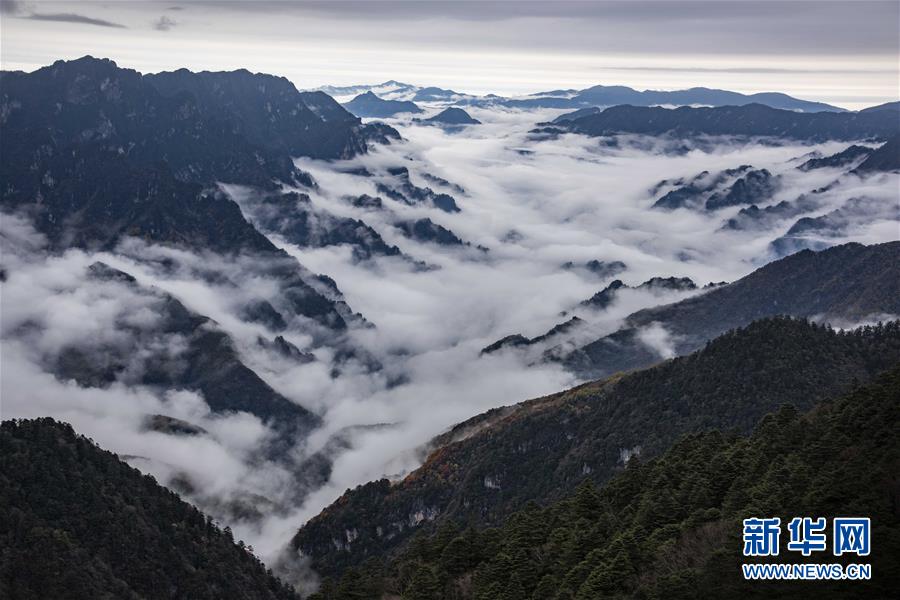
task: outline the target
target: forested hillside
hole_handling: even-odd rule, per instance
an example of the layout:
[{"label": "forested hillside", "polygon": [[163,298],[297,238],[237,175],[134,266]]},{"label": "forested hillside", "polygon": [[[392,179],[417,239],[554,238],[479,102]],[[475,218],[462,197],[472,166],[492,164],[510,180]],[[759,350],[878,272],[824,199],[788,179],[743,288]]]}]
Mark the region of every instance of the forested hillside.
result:
[{"label": "forested hillside", "polygon": [[[533,503],[512,515],[501,528],[459,530],[447,525],[432,535],[421,535],[395,560],[385,563],[372,559],[361,568],[348,569],[340,583],[327,582],[317,597],[323,600],[401,596],[405,599],[552,600],[619,598],[699,599],[704,598],[891,598],[900,586],[900,520],[897,475],[900,470],[900,367],[895,367],[873,383],[803,414],[788,406],[766,416],[749,439],[717,431],[687,435],[661,457],[643,464],[635,458],[600,491],[587,482],[565,499],[543,509]],[[845,516],[853,514],[872,517],[872,555],[864,559],[832,556],[830,551],[804,559],[800,553],[787,552],[767,562],[872,563],[872,577],[870,581],[744,582],[741,572],[741,520],[757,516],[780,516],[783,523],[795,516]]]},{"label": "forested hillside", "polygon": [[599,485],[623,470],[630,456],[645,460],[663,453],[683,434],[719,429],[748,433],[764,415],[787,403],[804,410],[840,395],[900,361],[900,322],[842,333],[800,320],[778,318],[760,321],[721,336],[696,353],[649,369],[588,384],[561,393],[490,412],[459,425],[440,440],[424,464],[401,482],[375,481],[349,491],[300,530],[294,542],[324,574],[338,574],[345,568],[402,547],[416,531],[444,523],[498,525],[531,500],[543,504],[562,499],[586,479]]},{"label": "forested hillside", "polygon": [[285,600],[297,598],[291,590],[271,574],[243,543],[234,541],[230,529],[222,530],[208,517],[170,491],[80,435],[68,425],[47,418],[4,422],[0,428],[0,598],[15,600],[139,599],[143,598]]}]

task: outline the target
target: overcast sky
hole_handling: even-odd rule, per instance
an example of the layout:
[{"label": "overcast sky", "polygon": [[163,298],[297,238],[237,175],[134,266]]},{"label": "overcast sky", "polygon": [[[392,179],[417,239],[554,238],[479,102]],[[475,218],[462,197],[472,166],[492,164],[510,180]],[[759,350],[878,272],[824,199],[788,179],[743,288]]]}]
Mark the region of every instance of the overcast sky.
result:
[{"label": "overcast sky", "polygon": [[147,73],[178,68],[221,70],[241,68],[284,75],[301,88],[398,80],[474,93],[516,94],[552,89],[621,84],[643,89],[674,89],[701,85],[745,92],[782,91],[804,98],[855,108],[898,99],[900,84],[900,2],[746,2],[725,0],[713,2],[381,2],[119,1],[69,1],[2,0],[0,38],[2,69],[32,70],[52,62],[92,54]]}]

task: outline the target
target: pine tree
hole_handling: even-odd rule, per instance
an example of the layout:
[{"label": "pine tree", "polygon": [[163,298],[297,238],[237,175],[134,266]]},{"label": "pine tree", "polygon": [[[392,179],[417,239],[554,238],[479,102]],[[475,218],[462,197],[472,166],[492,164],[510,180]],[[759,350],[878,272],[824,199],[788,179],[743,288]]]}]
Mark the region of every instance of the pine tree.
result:
[{"label": "pine tree", "polygon": [[403,594],[403,600],[439,600],[443,597],[439,580],[433,569],[426,565],[421,565],[416,571]]}]

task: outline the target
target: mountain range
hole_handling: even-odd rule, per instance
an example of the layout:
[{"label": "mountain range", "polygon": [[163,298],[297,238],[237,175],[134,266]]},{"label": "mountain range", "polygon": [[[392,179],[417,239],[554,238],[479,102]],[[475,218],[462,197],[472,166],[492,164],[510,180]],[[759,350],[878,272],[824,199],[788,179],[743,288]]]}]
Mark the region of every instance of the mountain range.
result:
[{"label": "mountain range", "polygon": [[900,133],[900,123],[894,110],[879,111],[798,113],[754,103],[740,106],[725,106],[709,108],[696,108],[685,106],[673,109],[624,105],[611,107],[601,111],[580,111],[537,129],[539,133],[573,132],[594,136],[602,136],[628,133],[658,136],[668,134],[679,136],[695,136],[700,135],[767,136],[785,139],[818,141],[831,140],[855,141],[870,138],[884,141]]},{"label": "mountain range", "polygon": [[785,110],[805,112],[843,112],[845,109],[823,103],[798,99],[782,93],[769,92],[746,94],[724,90],[699,87],[674,91],[651,90],[640,91],[626,86],[610,86],[598,85],[583,89],[555,90],[514,97],[505,97],[492,94],[482,96],[460,93],[453,90],[436,87],[421,87],[392,80],[379,84],[341,87],[325,86],[317,89],[332,96],[341,97],[371,94],[385,99],[412,102],[441,102],[484,107],[494,106],[526,109],[547,108],[572,109],[590,107],[605,107],[623,104],[638,106],[739,106],[756,103]]}]

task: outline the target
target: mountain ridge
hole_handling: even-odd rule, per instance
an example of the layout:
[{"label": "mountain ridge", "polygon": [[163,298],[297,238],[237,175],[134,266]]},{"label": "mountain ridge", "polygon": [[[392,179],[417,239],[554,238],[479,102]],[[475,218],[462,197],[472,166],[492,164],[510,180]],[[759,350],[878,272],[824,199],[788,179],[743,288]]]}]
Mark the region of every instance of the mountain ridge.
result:
[{"label": "mountain ridge", "polygon": [[597,377],[618,371],[647,366],[659,360],[659,352],[641,341],[640,330],[649,327],[661,327],[666,333],[676,355],[693,351],[728,329],[742,326],[757,319],[783,314],[799,317],[857,321],[879,315],[900,315],[900,241],[868,246],[850,243],[816,252],[805,250],[767,264],[735,282],[710,289],[704,293],[676,303],[642,310],[626,317],[624,327],[612,334],[585,345],[563,357],[563,364],[576,372]]},{"label": "mountain ridge", "polygon": [[[458,425],[436,440],[424,464],[400,482],[376,481],[350,490],[302,528],[292,543],[313,559],[314,566],[328,576],[405,545],[415,532],[445,522],[494,525],[529,501],[548,502],[575,488],[584,478],[600,483],[619,470],[634,453],[644,458],[658,454],[684,433],[712,428],[736,428],[746,432],[767,412],[788,401],[802,409],[847,390],[857,381],[865,381],[900,359],[900,322],[844,334],[802,321],[782,318],[760,321],[721,336],[699,351],[645,370],[588,383],[557,394],[486,412]],[[344,542],[346,530],[352,532],[352,541]]]},{"label": "mountain ridge", "polygon": [[417,114],[423,112],[421,108],[411,101],[389,100],[382,99],[370,91],[368,91],[357,96],[350,101],[343,104],[343,107],[358,117],[377,118],[381,118],[392,117],[398,114],[405,113]]},{"label": "mountain ridge", "polygon": [[765,92],[746,94],[716,88],[698,87],[676,90],[642,90],[620,85],[597,85],[582,89],[552,90],[523,95],[505,96],[494,94],[480,95],[464,93],[433,86],[421,87],[416,85],[391,80],[380,84],[344,86],[324,86],[315,89],[339,96],[358,95],[371,91],[386,99],[431,102],[457,102],[474,106],[502,106],[514,108],[582,108],[628,104],[639,106],[670,105],[708,105],[717,106],[750,104],[756,102],[777,108],[807,112],[847,112],[846,109],[821,102],[800,99],[781,92]]},{"label": "mountain ridge", "polygon": [[684,106],[674,109],[625,105],[613,106],[604,110],[549,124],[545,124],[535,132],[549,134],[565,132],[578,133],[596,137],[616,134],[675,135],[685,136],[710,135],[768,136],[781,138],[816,141],[835,140],[857,141],[867,138],[887,139],[900,132],[900,124],[893,111],[879,111],[852,113],[844,112],[796,113],[756,103],[742,106],[724,106],[709,108],[696,108]]},{"label": "mountain ridge", "polygon": [[[804,412],[786,405],[760,418],[749,438],[719,429],[685,435],[659,457],[646,461],[631,457],[625,468],[599,489],[587,482],[545,508],[532,503],[513,513],[499,528],[480,529],[447,524],[419,537],[397,556],[348,569],[338,581],[327,579],[314,600],[333,600],[360,597],[452,598],[456,599],[527,598],[554,600],[589,600],[608,597],[651,598],[833,598],[890,596],[900,581],[900,570],[892,558],[900,549],[900,522],[896,510],[895,472],[900,459],[900,446],[894,431],[900,416],[900,367],[894,366],[871,382]],[[742,556],[741,520],[777,515],[783,524],[800,514],[834,517],[864,514],[872,520],[871,540],[878,540],[880,551],[866,558],[877,575],[864,581],[748,581],[740,576],[740,565],[777,562]],[[799,556],[781,553],[809,567],[823,562],[838,563],[844,568],[858,556]]]}]

